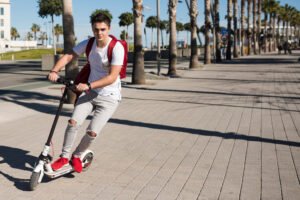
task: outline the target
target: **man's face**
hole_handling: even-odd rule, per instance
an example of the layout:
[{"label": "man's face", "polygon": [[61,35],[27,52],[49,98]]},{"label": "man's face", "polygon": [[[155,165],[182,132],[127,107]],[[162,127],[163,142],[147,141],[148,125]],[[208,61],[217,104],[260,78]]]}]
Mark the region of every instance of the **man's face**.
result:
[{"label": "man's face", "polygon": [[102,41],[106,39],[107,39],[107,38],[109,34],[110,27],[106,24],[103,22],[97,22],[92,25],[92,29],[95,37],[98,41]]}]

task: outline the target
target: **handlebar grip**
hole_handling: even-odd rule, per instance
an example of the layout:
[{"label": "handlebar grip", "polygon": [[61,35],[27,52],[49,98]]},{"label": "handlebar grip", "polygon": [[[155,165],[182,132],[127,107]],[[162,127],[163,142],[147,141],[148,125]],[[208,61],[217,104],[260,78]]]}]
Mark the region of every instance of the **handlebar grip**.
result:
[{"label": "handlebar grip", "polygon": [[66,84],[66,80],[63,78],[61,77],[56,80],[57,83]]}]

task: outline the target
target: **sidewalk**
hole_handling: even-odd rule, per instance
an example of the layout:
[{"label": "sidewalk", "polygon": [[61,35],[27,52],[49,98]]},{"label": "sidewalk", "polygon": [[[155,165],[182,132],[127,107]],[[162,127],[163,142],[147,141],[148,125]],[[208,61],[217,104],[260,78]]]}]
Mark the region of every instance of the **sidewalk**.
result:
[{"label": "sidewalk", "polygon": [[[96,154],[90,170],[80,174],[75,173],[53,180],[47,180],[40,184],[36,191],[30,192],[27,186],[35,160],[42,149],[48,135],[60,94],[60,86],[54,85],[28,90],[17,91],[7,89],[0,100],[0,199],[15,200],[55,200],[101,200],[118,199],[122,200],[143,199],[184,199],[188,200],[199,199],[247,199],[251,200],[268,199],[300,199],[300,63],[296,61],[300,55],[297,51],[295,56],[271,54],[248,57],[218,64],[207,65],[201,70],[186,70],[188,63],[179,63],[181,78],[165,80],[151,80],[145,85],[140,86],[128,84],[124,86],[122,103],[97,140],[92,149]],[[72,110],[72,105],[66,105],[59,121],[53,141],[55,158],[59,155],[62,142],[63,133]],[[77,140],[84,134],[85,123]]]}]

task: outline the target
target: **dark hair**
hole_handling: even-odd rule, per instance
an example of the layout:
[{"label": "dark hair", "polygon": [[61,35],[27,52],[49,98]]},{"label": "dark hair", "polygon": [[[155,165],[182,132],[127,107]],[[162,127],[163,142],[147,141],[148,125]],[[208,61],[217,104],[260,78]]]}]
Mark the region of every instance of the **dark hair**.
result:
[{"label": "dark hair", "polygon": [[97,22],[102,22],[109,26],[110,28],[111,21],[110,17],[105,14],[106,13],[98,12],[94,12],[90,17],[90,21],[92,25]]}]

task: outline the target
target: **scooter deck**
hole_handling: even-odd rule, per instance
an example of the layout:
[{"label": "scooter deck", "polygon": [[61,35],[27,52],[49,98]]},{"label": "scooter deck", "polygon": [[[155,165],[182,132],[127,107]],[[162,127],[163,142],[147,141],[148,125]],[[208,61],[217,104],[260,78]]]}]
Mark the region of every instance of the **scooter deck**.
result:
[{"label": "scooter deck", "polygon": [[67,165],[56,171],[48,172],[45,171],[45,173],[48,177],[53,178],[55,178],[71,172],[75,170],[73,169],[72,165],[68,164],[70,165]]}]

